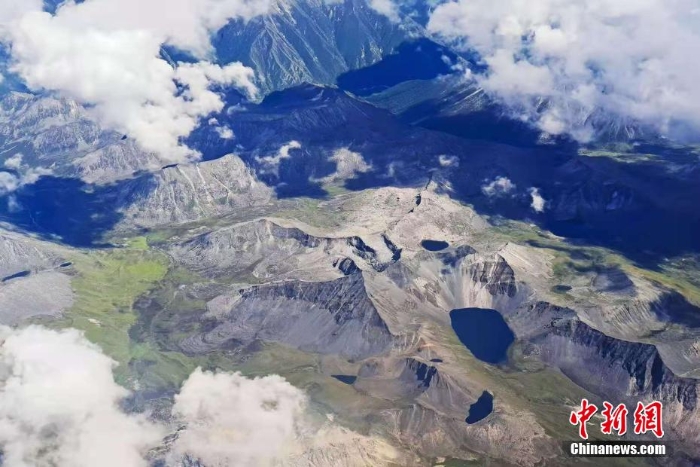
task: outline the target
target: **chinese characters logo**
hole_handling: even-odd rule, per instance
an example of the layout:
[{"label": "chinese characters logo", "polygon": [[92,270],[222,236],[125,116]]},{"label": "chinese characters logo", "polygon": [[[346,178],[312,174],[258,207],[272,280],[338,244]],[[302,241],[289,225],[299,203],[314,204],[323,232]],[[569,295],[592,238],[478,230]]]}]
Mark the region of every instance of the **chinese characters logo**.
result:
[{"label": "chinese characters logo", "polygon": [[[645,434],[651,431],[658,439],[664,436],[662,416],[663,409],[662,402],[655,401],[648,404],[638,402],[633,415],[633,432],[638,435]],[[601,414],[604,419],[600,426],[603,434],[609,435],[615,433],[619,436],[623,436],[627,431],[627,420],[628,410],[624,403],[615,406],[605,400]],[[579,410],[571,412],[569,420],[571,424],[579,427],[579,436],[583,439],[588,440],[587,423],[599,410],[595,404],[589,403],[588,399],[582,399]]]}]

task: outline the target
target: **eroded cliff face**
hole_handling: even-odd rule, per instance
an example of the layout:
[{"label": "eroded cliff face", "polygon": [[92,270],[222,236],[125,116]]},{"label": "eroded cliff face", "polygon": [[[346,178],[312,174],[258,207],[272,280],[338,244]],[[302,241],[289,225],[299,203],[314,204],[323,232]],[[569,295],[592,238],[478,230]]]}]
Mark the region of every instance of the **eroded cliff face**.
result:
[{"label": "eroded cliff face", "polygon": [[[413,357],[397,357],[382,359],[372,359],[363,363],[357,373],[357,378],[353,385],[358,390],[386,399],[395,400],[415,398],[428,394],[444,391],[449,391],[447,382],[442,377],[437,367],[429,362],[422,361]],[[461,391],[455,391],[455,399],[460,399],[459,394],[465,394]],[[471,398],[467,395],[463,400],[467,401]]]},{"label": "eroded cliff face", "polygon": [[373,236],[327,237],[311,235],[296,227],[285,227],[266,218],[253,221],[206,233],[189,240],[171,246],[170,253],[190,269],[212,277],[233,276],[248,273],[261,280],[301,279],[317,281],[324,278],[333,278],[359,271],[357,263],[366,269],[382,271],[400,259],[400,251],[387,236]]},{"label": "eroded cliff face", "polygon": [[498,253],[483,255],[468,245],[460,245],[438,253],[420,252],[409,261],[396,264],[387,270],[387,275],[397,287],[404,289],[421,301],[448,312],[458,308],[505,308],[509,310],[520,305],[530,292],[529,288],[517,285],[514,271],[503,257]]},{"label": "eroded cliff face", "polygon": [[[574,310],[538,300],[505,313],[505,318],[521,343],[525,355],[543,362],[558,369],[579,386],[595,394],[603,400],[626,402],[634,407],[637,401],[661,400],[664,404],[665,427],[673,432],[673,438],[682,441],[685,447],[697,455],[698,431],[700,427],[700,400],[698,393],[700,383],[697,379],[678,376],[664,363],[664,359],[655,345],[628,341],[606,335],[581,321]],[[658,302],[652,302],[649,307],[658,306]]]},{"label": "eroded cliff face", "polygon": [[336,354],[352,360],[362,359],[387,352],[393,344],[393,337],[365,291],[362,274],[358,273],[327,282],[307,283],[296,281],[254,287],[240,290],[238,295],[232,297],[229,309],[219,309],[214,317],[207,324],[210,330],[187,339],[180,344],[182,349],[189,353],[205,352],[234,343],[239,345],[250,343],[256,340],[278,342],[300,350],[322,354]]},{"label": "eroded cliff face", "polygon": [[481,261],[470,265],[470,277],[473,282],[486,288],[491,295],[506,295],[509,297],[514,297],[516,293],[516,289],[514,271],[508,264],[503,257],[497,254],[494,258]]},{"label": "eroded cliff face", "polygon": [[683,441],[687,448],[695,449],[700,438],[700,400],[698,396],[699,382],[695,379],[678,377],[664,363],[662,357],[656,347],[648,344],[624,341],[607,336],[576,319],[554,319],[545,331],[528,341],[526,352],[559,369],[577,384],[606,400],[626,401],[634,406],[638,400],[647,401],[658,400],[664,403],[665,428],[675,432],[672,437]]},{"label": "eroded cliff face", "polygon": [[192,239],[170,246],[170,254],[188,268],[213,277],[229,274],[235,274],[250,270],[255,277],[278,277],[289,271],[304,267],[303,263],[309,260],[308,256],[320,248],[325,239],[315,237],[295,228],[284,228],[272,222],[262,219],[202,234]]},{"label": "eroded cliff face", "polygon": [[258,206],[266,203],[272,198],[273,190],[259,181],[251,169],[238,157],[232,154],[216,160],[189,165],[168,167],[156,172],[129,180],[118,190],[119,205],[124,206],[121,224],[123,228],[137,228],[160,226],[167,224],[175,224],[228,214],[237,209]]}]

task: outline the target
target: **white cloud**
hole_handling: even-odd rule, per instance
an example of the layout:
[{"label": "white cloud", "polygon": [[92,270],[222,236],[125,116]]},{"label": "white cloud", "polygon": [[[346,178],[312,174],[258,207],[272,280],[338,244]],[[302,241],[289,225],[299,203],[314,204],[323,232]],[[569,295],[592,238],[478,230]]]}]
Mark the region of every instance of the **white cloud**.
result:
[{"label": "white cloud", "polygon": [[508,178],[503,176],[499,176],[491,180],[485,180],[483,185],[481,187],[481,191],[487,196],[491,197],[496,196],[496,197],[505,195],[512,192],[517,186]]},{"label": "white cloud", "polygon": [[19,153],[17,153],[4,161],[4,167],[8,168],[9,169],[18,170],[22,164],[23,159],[23,155]]},{"label": "white cloud", "polygon": [[215,127],[215,130],[221,139],[233,139],[235,136],[231,128],[225,125],[221,126],[216,118],[213,117],[208,120],[208,124]]},{"label": "white cloud", "polygon": [[391,0],[369,0],[369,6],[374,10],[382,15],[386,16],[390,21],[395,22],[400,22],[399,11],[397,5]]},{"label": "white cloud", "polygon": [[38,11],[43,8],[43,0],[3,0],[0,4],[0,40],[5,40],[9,33],[7,29],[9,25],[20,18],[25,14],[29,12]]},{"label": "white cloud", "polygon": [[299,430],[306,405],[306,398],[303,392],[276,375],[248,379],[237,373],[211,373],[197,369],[190,376],[175,399],[173,414],[185,426],[174,443],[171,462],[186,455],[199,460],[208,467],[236,465],[242,467],[265,465],[283,456],[290,450]]},{"label": "white cloud", "polygon": [[20,211],[23,209],[22,206],[17,199],[15,195],[11,194],[11,195],[7,197],[7,203],[8,211],[11,213],[15,213]]},{"label": "white cloud", "polygon": [[53,16],[35,7],[4,8],[0,13],[2,38],[11,45],[13,63],[11,67],[32,89],[54,91],[88,106],[93,114],[106,126],[130,135],[146,150],[155,152],[167,159],[179,161],[195,157],[193,152],[179,142],[196,127],[200,118],[223,109],[223,103],[219,95],[209,89],[213,84],[236,86],[253,96],[256,92],[253,70],[237,62],[223,67],[203,61],[192,64],[173,64],[161,58],[160,53],[162,44],[170,44],[204,59],[211,53],[210,35],[232,18],[248,19],[268,11],[270,0],[151,0],[147,2],[135,0],[87,0],[81,3],[66,2]]},{"label": "white cloud", "polygon": [[112,370],[116,363],[104,355],[98,347],[90,343],[77,330],[53,331],[40,327],[33,326],[20,330],[0,326],[0,448],[4,453],[4,464],[13,467],[49,467],[58,466],[91,467],[97,465],[108,467],[146,467],[145,451],[160,442],[163,432],[140,415],[125,414],[117,405],[129,392],[114,382]]},{"label": "white cloud", "polygon": [[397,173],[401,173],[404,169],[405,165],[403,161],[399,160],[394,160],[396,161],[391,161],[388,165],[387,170],[386,177],[392,178],[396,177]]},{"label": "white cloud", "polygon": [[279,165],[282,160],[290,158],[290,151],[293,149],[300,149],[301,145],[298,141],[293,140],[280,147],[276,155],[268,156],[256,156],[256,161],[262,165],[262,172],[273,173],[279,177]]},{"label": "white cloud", "polygon": [[523,0],[454,0],[437,6],[431,15],[429,29],[479,52],[488,67],[488,72],[477,79],[486,90],[512,107],[515,113],[535,123],[543,130],[552,134],[569,133],[581,141],[593,137],[592,120],[616,116],[618,122],[637,122],[670,132],[679,122],[700,129],[700,86],[700,61],[690,59],[700,48],[700,16],[696,0],[545,0],[534,2]]},{"label": "white cloud", "polygon": [[19,180],[21,186],[34,183],[44,176],[51,175],[54,173],[51,169],[42,167],[28,167],[22,172]]},{"label": "white cloud", "polygon": [[397,451],[380,438],[363,436],[338,426],[331,420],[322,424],[307,412],[308,400],[304,392],[277,375],[249,379],[237,373],[209,372],[196,369],[183,384],[172,408],[172,423],[150,421],[144,414],[124,413],[121,403],[130,393],[114,381],[112,371],[117,364],[75,329],[56,331],[38,326],[16,329],[0,326],[0,450],[3,454],[3,466],[16,467],[147,467],[153,459],[148,455],[160,453],[167,467],[180,467],[196,460],[209,467],[256,467],[266,465],[315,465],[319,457],[353,465],[400,463]]},{"label": "white cloud", "polygon": [[20,185],[19,179],[11,173],[7,172],[0,172],[0,196],[15,191]]},{"label": "white cloud", "polygon": [[333,155],[328,159],[336,163],[336,172],[318,180],[325,183],[329,183],[340,180],[352,178],[361,173],[365,173],[372,169],[372,166],[366,163],[362,155],[359,153],[351,151],[347,148],[341,148],[334,151]]},{"label": "white cloud", "polygon": [[232,130],[228,126],[225,126],[221,127],[217,127],[216,129],[217,133],[221,139],[225,139],[227,140],[232,139],[234,138],[234,134]]},{"label": "white cloud", "polygon": [[[161,445],[168,429],[163,425],[148,421],[144,415],[124,413],[119,404],[130,393],[114,381],[112,371],[116,364],[77,330],[54,331],[36,325],[17,330],[0,326],[0,452],[4,453],[4,465],[15,467],[92,467],[98,465],[106,467],[147,467],[146,452]],[[291,452],[305,413],[307,399],[304,393],[276,375],[248,379],[237,373],[211,373],[197,369],[187,378],[175,400],[171,415],[181,428],[168,456],[169,465],[179,465],[184,456],[201,460],[208,466],[253,466],[264,465]]]},{"label": "white cloud", "polygon": [[442,167],[459,167],[459,158],[456,156],[440,155],[438,159],[439,163]]},{"label": "white cloud", "polygon": [[23,156],[20,154],[15,154],[4,162],[4,167],[13,170],[15,173],[0,171],[0,195],[2,195],[13,192],[25,185],[34,183],[43,176],[53,174],[52,170],[44,167],[31,167],[23,164]]},{"label": "white cloud", "polygon": [[531,208],[535,211],[539,213],[544,212],[546,204],[546,200],[541,196],[539,189],[535,187],[531,187],[528,191],[531,197]]},{"label": "white cloud", "polygon": [[249,20],[259,15],[267,13],[271,5],[271,0],[150,0],[146,2],[139,0],[87,0],[82,3],[67,2],[59,9],[59,15],[74,27],[83,29],[92,28],[108,31],[147,31],[167,43],[190,52],[201,58],[205,58],[211,51],[210,34],[225,26],[229,19],[238,18]]}]

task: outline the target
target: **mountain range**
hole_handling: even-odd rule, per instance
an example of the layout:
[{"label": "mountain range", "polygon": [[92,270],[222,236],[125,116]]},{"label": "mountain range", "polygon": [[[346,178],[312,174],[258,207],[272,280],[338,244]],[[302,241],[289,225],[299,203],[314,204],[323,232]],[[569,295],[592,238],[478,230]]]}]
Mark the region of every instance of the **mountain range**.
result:
[{"label": "mountain range", "polygon": [[[191,163],[167,163],[128,136],[105,127],[86,106],[56,93],[32,92],[7,79],[0,96],[0,325],[38,324],[53,329],[76,328],[118,363],[114,378],[132,393],[124,405],[169,427],[169,434],[145,456],[150,465],[167,465],[177,440],[188,433],[170,413],[180,387],[194,369],[237,371],[251,378],[277,373],[308,395],[311,427],[299,435],[295,455],[272,463],[291,466],[530,465],[585,465],[562,451],[562,443],[578,436],[568,416],[581,399],[622,402],[663,401],[667,438],[675,445],[672,457],[625,459],[620,464],[693,466],[700,458],[700,218],[700,153],[696,147],[671,141],[636,123],[603,113],[586,116],[601,137],[591,144],[547,135],[518,119],[463,71],[484,72],[478,59],[425,32],[426,4],[403,5],[414,13],[395,23],[364,1],[287,0],[275,2],[270,15],[228,23],[211,38],[218,64],[239,61],[255,70],[260,96],[251,98],[232,88],[221,88],[225,108],[204,118],[183,142],[202,156]],[[491,310],[510,335],[497,359],[484,359],[455,323],[461,313],[486,341],[503,342],[494,325],[480,320],[479,310]],[[190,452],[175,465],[215,467]],[[163,50],[163,57],[186,60],[177,50]],[[484,400],[492,406],[472,421]]]}]

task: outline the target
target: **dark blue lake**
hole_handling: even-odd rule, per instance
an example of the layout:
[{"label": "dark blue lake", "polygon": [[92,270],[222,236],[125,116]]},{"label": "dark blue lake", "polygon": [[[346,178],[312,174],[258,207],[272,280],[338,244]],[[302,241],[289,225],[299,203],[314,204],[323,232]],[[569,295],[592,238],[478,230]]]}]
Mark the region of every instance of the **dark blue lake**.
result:
[{"label": "dark blue lake", "polygon": [[465,420],[467,424],[472,424],[484,419],[493,411],[493,397],[488,391],[484,391],[477,401],[470,406],[467,418]]},{"label": "dark blue lake", "polygon": [[423,240],[420,245],[427,250],[432,251],[440,251],[445,249],[449,246],[448,242],[436,240]]},{"label": "dark blue lake", "polygon": [[516,337],[500,314],[496,310],[476,308],[464,308],[450,311],[451,324],[460,341],[467,347],[476,358],[487,363],[496,364],[505,360],[507,356],[507,350]]},{"label": "dark blue lake", "polygon": [[357,378],[356,376],[352,375],[347,375],[338,374],[334,375],[330,375],[334,378],[346,384],[350,385],[354,384]]},{"label": "dark blue lake", "polygon": [[4,277],[1,282],[5,282],[16,278],[25,277],[30,275],[31,271],[27,270],[23,271]]}]

